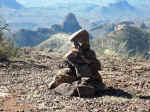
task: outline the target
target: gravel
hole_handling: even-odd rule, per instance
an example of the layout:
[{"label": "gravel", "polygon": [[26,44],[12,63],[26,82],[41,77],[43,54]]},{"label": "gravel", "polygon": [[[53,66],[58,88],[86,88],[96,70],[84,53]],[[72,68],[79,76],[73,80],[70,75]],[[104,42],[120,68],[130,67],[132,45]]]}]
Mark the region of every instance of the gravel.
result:
[{"label": "gravel", "polygon": [[[6,94],[0,97],[0,112],[150,112],[150,63],[144,60],[128,59],[122,59],[118,57],[100,57],[100,60],[103,66],[103,70],[100,73],[102,77],[104,82],[108,88],[96,96],[91,98],[87,98],[71,97],[52,95],[52,91],[48,89],[48,85],[57,71],[58,69],[58,64],[62,62],[63,54],[54,52],[39,51],[33,50],[27,55],[25,54],[18,60],[22,61],[16,61],[12,62],[8,65],[4,66],[0,66],[0,94]],[[5,65],[4,63],[0,62],[0,65]]]}]

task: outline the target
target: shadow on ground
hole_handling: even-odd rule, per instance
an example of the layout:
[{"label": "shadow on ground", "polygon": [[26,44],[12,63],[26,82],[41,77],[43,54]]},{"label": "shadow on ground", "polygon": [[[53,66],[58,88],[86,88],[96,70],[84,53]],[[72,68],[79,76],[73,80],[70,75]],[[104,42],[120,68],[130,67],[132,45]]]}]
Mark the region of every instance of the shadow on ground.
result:
[{"label": "shadow on ground", "polygon": [[98,92],[98,97],[103,96],[110,96],[121,97],[131,99],[133,98],[132,94],[129,93],[124,91],[125,90],[117,89],[116,89],[112,87],[107,87],[106,89],[99,93]]},{"label": "shadow on ground", "polygon": [[150,96],[139,96],[140,99],[149,100],[150,100]]},{"label": "shadow on ground", "polygon": [[[134,97],[135,97],[135,96],[129,93],[124,91],[125,90],[117,89],[116,89],[112,87],[107,87],[105,90],[99,93],[98,93],[97,97],[106,96],[111,96],[120,97],[124,98],[131,99]],[[150,100],[150,96],[136,96],[137,98],[145,100]]]}]

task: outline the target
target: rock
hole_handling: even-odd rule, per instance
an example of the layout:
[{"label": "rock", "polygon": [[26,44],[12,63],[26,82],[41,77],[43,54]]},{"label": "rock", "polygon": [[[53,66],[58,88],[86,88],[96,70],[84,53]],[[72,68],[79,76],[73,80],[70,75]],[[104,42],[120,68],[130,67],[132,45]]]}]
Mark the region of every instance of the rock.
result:
[{"label": "rock", "polygon": [[0,91],[0,97],[7,97],[11,95],[8,93],[1,93]]},{"label": "rock", "polygon": [[0,67],[6,67],[8,66],[3,63],[0,63]]},{"label": "rock", "polygon": [[76,88],[72,87],[72,85],[68,83],[62,83],[62,84],[55,88],[56,95],[57,94],[65,96],[73,96],[77,95],[76,90]]},{"label": "rock", "polygon": [[9,91],[6,87],[0,87],[0,97],[6,97],[10,96]]},{"label": "rock", "polygon": [[49,54],[49,52],[53,52],[53,49],[49,49],[48,52]]},{"label": "rock", "polygon": [[66,17],[62,25],[63,31],[67,33],[73,33],[80,29],[81,29],[81,27],[78,22],[74,14],[73,13],[69,13]]},{"label": "rock", "polygon": [[64,83],[55,88],[55,93],[60,95],[67,96],[73,96],[86,97],[90,97],[95,96],[96,90],[93,86],[89,85],[85,85],[85,82],[76,81],[72,84],[66,83]]},{"label": "rock", "polygon": [[76,41],[85,42],[89,42],[89,34],[86,30],[82,29],[80,30],[79,30],[71,35],[70,40],[70,41],[75,42]]}]

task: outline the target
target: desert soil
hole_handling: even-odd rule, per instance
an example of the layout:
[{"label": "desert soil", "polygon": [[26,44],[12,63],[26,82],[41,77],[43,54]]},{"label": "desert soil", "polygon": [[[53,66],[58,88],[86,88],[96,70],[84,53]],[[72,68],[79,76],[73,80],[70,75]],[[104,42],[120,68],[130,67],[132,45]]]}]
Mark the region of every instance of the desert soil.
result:
[{"label": "desert soil", "polygon": [[69,97],[65,96],[53,95],[51,94],[51,90],[48,89],[48,85],[57,71],[58,70],[58,66],[63,60],[63,54],[54,52],[43,51],[31,50],[30,49],[27,51],[22,51],[23,54],[19,56],[15,61],[7,62],[0,62],[0,112],[150,112],[150,65],[149,61],[132,59],[122,59],[116,56],[116,57],[112,56],[100,57],[97,58],[102,62],[103,69],[100,73],[106,86],[111,89],[101,92],[97,96],[90,98]]}]

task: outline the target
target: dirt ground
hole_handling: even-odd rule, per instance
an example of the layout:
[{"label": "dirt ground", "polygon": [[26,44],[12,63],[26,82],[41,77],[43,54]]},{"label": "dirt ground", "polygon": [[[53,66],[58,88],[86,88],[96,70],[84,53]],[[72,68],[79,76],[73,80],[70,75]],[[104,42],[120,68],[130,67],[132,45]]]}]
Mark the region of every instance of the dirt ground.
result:
[{"label": "dirt ground", "polygon": [[148,61],[132,59],[122,59],[118,57],[106,56],[108,57],[98,57],[102,64],[103,69],[100,73],[102,77],[104,82],[109,89],[105,91],[101,92],[96,96],[91,98],[68,97],[64,96],[52,95],[50,90],[48,89],[48,85],[51,81],[53,76],[54,76],[58,69],[58,64],[62,62],[63,53],[61,53],[42,51],[31,50],[31,51],[19,56],[16,60],[9,62],[0,62],[0,112],[150,112],[150,62]]}]

